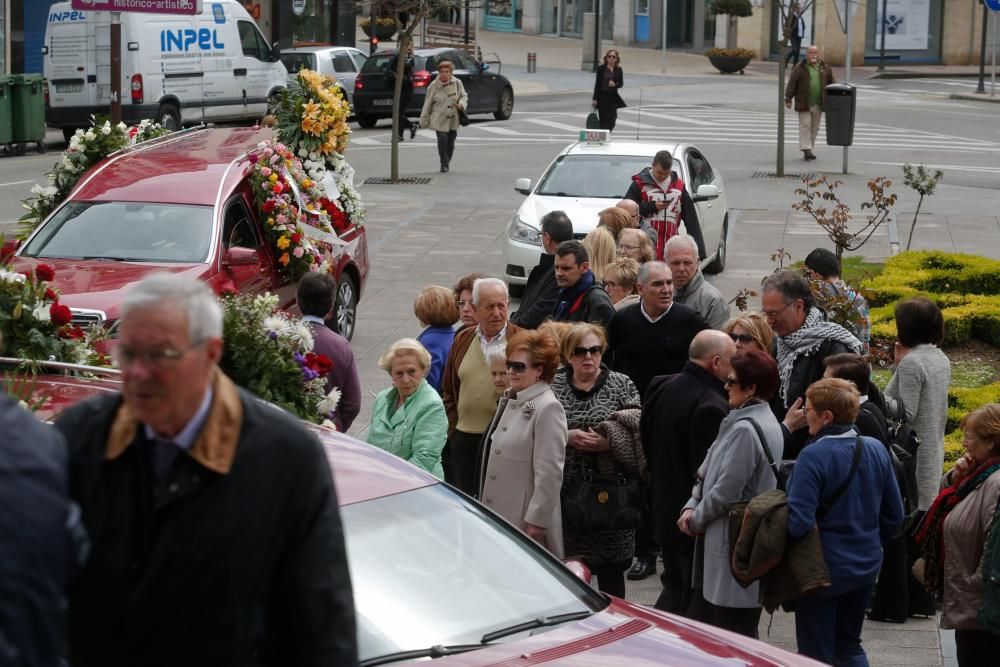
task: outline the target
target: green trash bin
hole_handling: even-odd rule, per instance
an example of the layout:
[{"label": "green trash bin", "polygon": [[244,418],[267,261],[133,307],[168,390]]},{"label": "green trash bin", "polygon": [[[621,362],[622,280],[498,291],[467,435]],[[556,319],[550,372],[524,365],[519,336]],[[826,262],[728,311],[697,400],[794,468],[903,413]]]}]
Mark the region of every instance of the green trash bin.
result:
[{"label": "green trash bin", "polygon": [[25,74],[11,76],[13,93],[11,97],[12,119],[12,142],[20,144],[36,141],[40,152],[44,151],[44,140],[46,131],[44,101],[44,77],[39,74]]},{"label": "green trash bin", "polygon": [[9,145],[12,141],[12,116],[11,95],[12,97],[11,77],[6,75],[0,75],[0,145]]}]

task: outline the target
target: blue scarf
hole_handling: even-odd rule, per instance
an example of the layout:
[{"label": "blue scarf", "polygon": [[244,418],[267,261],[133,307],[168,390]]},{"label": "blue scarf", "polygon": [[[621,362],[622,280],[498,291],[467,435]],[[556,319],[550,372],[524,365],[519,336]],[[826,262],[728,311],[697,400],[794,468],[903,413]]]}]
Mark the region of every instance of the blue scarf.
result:
[{"label": "blue scarf", "polygon": [[595,283],[595,278],[593,272],[588,269],[573,286],[561,289],[559,296],[559,301],[553,313],[553,319],[560,320],[579,309],[582,302],[582,297]]}]

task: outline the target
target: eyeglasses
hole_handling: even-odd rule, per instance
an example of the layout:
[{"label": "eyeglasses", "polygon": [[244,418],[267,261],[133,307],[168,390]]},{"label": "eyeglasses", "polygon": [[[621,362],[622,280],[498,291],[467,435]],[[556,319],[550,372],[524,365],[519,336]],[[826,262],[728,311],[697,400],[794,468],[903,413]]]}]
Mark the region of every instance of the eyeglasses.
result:
[{"label": "eyeglasses", "polygon": [[797,302],[793,300],[792,302],[786,303],[784,307],[776,311],[763,311],[764,317],[771,319],[775,318],[787,309],[792,306]]},{"label": "eyeglasses", "polygon": [[132,365],[137,361],[141,360],[144,366],[160,368],[167,366],[176,362],[188,352],[203,343],[205,341],[198,341],[180,350],[169,348],[157,348],[146,350],[137,350],[121,344],[112,351],[112,358],[117,368],[124,368]]},{"label": "eyeglasses", "polygon": [[729,335],[733,341],[745,344],[749,344],[755,341],[754,336],[747,334],[742,334],[730,333]]},{"label": "eyeglasses", "polygon": [[523,373],[527,370],[528,364],[521,362],[511,361],[507,360],[505,364],[508,371],[514,373],[518,374]]},{"label": "eyeglasses", "polygon": [[619,285],[616,282],[612,281],[605,281],[603,284],[603,288],[607,291],[609,291],[613,289]]},{"label": "eyeglasses", "polygon": [[634,245],[622,243],[618,245],[619,251],[632,251],[639,250],[641,246],[639,245]]},{"label": "eyeglasses", "polygon": [[467,300],[458,300],[457,299],[456,304],[459,309],[466,307],[464,306],[470,306],[474,304],[471,300],[465,301]]},{"label": "eyeglasses", "polygon": [[726,378],[724,385],[727,388],[734,386],[738,386],[739,382],[737,378],[731,376]]},{"label": "eyeglasses", "polygon": [[589,354],[594,357],[600,356],[603,351],[601,346],[594,346],[590,347],[574,347],[572,351],[572,356],[581,358]]}]

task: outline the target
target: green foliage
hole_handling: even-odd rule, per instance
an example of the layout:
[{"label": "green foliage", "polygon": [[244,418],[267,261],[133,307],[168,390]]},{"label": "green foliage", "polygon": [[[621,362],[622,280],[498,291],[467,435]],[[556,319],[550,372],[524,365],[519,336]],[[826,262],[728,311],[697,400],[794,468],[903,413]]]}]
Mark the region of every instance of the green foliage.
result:
[{"label": "green foliage", "polygon": [[713,0],[709,6],[709,13],[713,15],[727,15],[741,17],[748,17],[753,15],[753,7],[750,0]]},{"label": "green foliage", "polygon": [[961,419],[970,412],[978,408],[991,403],[1000,403],[1000,383],[987,384],[982,386],[969,388],[955,387],[953,381],[953,386],[949,390],[947,420],[945,442],[945,457],[944,472],[950,470],[954,464],[965,452],[963,444],[963,433],[960,427]]},{"label": "green foliage", "polygon": [[755,58],[755,53],[751,50],[743,48],[721,48],[718,47],[706,50],[704,55],[708,57],[722,57],[745,58]]}]

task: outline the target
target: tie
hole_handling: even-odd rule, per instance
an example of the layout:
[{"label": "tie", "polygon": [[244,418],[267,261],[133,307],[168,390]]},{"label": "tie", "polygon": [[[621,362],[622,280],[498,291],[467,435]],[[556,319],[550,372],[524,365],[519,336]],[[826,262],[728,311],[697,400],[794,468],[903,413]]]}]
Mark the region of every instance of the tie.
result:
[{"label": "tie", "polygon": [[152,443],[153,472],[156,483],[159,484],[163,482],[167,476],[180,450],[179,446],[173,441],[157,438]]}]

